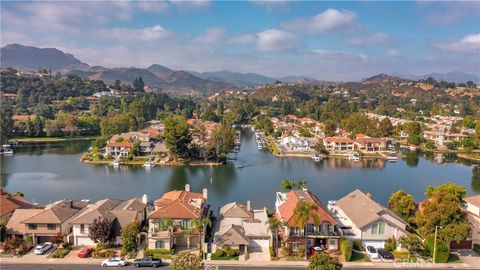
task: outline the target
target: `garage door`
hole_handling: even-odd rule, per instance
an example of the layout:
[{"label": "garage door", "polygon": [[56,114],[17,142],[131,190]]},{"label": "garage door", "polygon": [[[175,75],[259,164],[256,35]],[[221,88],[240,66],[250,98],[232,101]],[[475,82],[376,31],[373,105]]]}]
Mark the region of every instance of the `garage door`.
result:
[{"label": "garage door", "polygon": [[371,246],[372,246],[378,249],[379,248],[384,248],[385,241],[383,240],[362,240],[364,247]]},{"label": "garage door", "polygon": [[256,248],[268,248],[269,246],[269,239],[255,238],[249,240],[249,247]]},{"label": "garage door", "polygon": [[37,236],[37,244],[41,244],[47,242],[51,242],[52,238],[51,236]]},{"label": "garage door", "polygon": [[92,246],[95,245],[94,240],[93,242],[90,238],[86,237],[77,237],[76,245]]}]

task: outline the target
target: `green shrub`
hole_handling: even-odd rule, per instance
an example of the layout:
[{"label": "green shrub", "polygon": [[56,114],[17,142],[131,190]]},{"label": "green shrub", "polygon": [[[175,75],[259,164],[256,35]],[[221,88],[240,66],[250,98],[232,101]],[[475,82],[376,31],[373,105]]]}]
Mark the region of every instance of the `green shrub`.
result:
[{"label": "green shrub", "polygon": [[272,247],[269,248],[270,256],[270,257],[272,261],[277,259],[276,254],[276,253]]},{"label": "green shrub", "polygon": [[352,246],[350,240],[345,238],[341,238],[340,241],[340,247],[341,253],[346,261],[350,261],[352,254]]},{"label": "green shrub", "polygon": [[63,258],[73,249],[70,247],[66,247],[68,248],[60,248],[56,250],[52,253],[52,258]]},{"label": "green shrub", "polygon": [[171,248],[170,253],[171,255],[175,254],[176,250],[176,244],[173,244]]},{"label": "green shrub", "polygon": [[[436,254],[435,259],[435,263],[445,263],[449,260],[450,249],[446,243],[440,239],[437,238]],[[425,240],[428,251],[430,256],[433,258],[434,241],[434,237],[432,236],[428,236]]]},{"label": "green shrub", "polygon": [[291,251],[289,247],[285,245],[286,246],[282,246],[281,251],[282,251],[282,255],[285,256],[289,256],[291,255]]},{"label": "green shrub", "polygon": [[358,250],[358,251],[362,250],[362,241],[360,239],[356,239],[354,240],[353,241],[353,248],[354,250]]},{"label": "green shrub", "polygon": [[297,251],[297,253],[296,251],[298,257],[304,257],[305,255],[305,249],[302,245],[300,248],[299,246]]},{"label": "green shrub", "polygon": [[388,238],[384,245],[384,248],[387,250],[392,252],[392,251],[396,250],[396,246],[397,246],[395,237],[391,238]]},{"label": "green shrub", "polygon": [[112,249],[101,249],[103,250],[96,251],[92,253],[92,257],[99,258],[110,258],[114,256],[115,256],[115,251]]},{"label": "green shrub", "polygon": [[234,257],[239,255],[239,250],[237,249],[230,249],[226,251],[226,254],[231,257]]},{"label": "green shrub", "polygon": [[215,256],[217,257],[221,257],[225,256],[226,252],[222,249],[217,249],[214,253]]}]

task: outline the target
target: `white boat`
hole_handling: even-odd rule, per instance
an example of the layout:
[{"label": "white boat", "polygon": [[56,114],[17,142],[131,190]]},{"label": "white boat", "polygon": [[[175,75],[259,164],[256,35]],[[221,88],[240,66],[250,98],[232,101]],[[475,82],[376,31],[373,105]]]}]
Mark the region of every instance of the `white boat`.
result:
[{"label": "white boat", "polygon": [[358,161],[361,159],[359,155],[357,154],[353,154],[348,157],[349,160]]},{"label": "white boat", "polygon": [[3,144],[2,147],[2,148],[6,149],[4,148],[10,148],[13,146],[10,144]]},{"label": "white boat", "polygon": [[13,149],[9,148],[5,148],[3,149],[2,149],[1,153],[4,155],[13,155],[14,151],[13,153]]},{"label": "white boat", "polygon": [[320,155],[318,154],[314,155],[312,158],[315,162],[319,162],[321,159]]},{"label": "white boat", "polygon": [[119,167],[120,165],[120,160],[116,159],[112,162],[112,165],[115,167]]},{"label": "white boat", "polygon": [[262,144],[258,144],[257,148],[259,149],[257,150],[262,150],[263,149],[263,145]]},{"label": "white boat", "polygon": [[395,155],[391,154],[392,155],[388,155],[386,158],[386,160],[392,162],[396,162],[398,159],[399,158]]},{"label": "white boat", "polygon": [[152,168],[156,166],[154,162],[152,161],[146,161],[142,166],[146,168]]}]

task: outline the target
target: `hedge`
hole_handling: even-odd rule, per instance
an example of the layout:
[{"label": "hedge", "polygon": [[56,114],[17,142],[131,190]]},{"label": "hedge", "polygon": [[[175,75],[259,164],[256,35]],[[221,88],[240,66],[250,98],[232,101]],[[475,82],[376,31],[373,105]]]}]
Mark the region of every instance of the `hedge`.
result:
[{"label": "hedge", "polygon": [[144,255],[147,256],[153,256],[157,254],[159,255],[163,255],[170,254],[170,251],[167,249],[147,249],[144,251]]},{"label": "hedge", "polygon": [[[436,254],[435,259],[435,263],[445,263],[449,260],[450,249],[446,243],[440,239],[437,238]],[[429,252],[429,254],[433,259],[434,240],[434,236],[430,236],[425,239],[427,248]]]},{"label": "hedge", "polygon": [[350,240],[345,238],[340,238],[340,247],[341,253],[346,261],[350,261],[350,260],[352,256],[352,246]]}]

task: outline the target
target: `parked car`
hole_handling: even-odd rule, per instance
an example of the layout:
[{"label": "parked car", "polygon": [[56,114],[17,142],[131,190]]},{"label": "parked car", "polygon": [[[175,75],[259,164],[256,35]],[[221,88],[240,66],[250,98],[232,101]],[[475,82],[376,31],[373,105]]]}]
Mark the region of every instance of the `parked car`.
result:
[{"label": "parked car", "polygon": [[378,259],[379,257],[379,255],[376,249],[372,246],[367,246],[366,250],[367,254],[370,259]]},{"label": "parked car", "polygon": [[144,266],[155,267],[155,268],[161,265],[162,261],[161,259],[154,259],[153,257],[149,256],[148,256],[141,259],[137,259],[133,261],[133,265],[136,267],[142,267]]},{"label": "parked car", "polygon": [[112,266],[122,267],[127,265],[128,262],[126,260],[119,257],[112,257],[112,258],[102,261],[101,266],[105,267]]},{"label": "parked car", "polygon": [[47,251],[52,247],[52,243],[47,242],[45,243],[36,245],[34,249],[34,254],[41,255],[45,253]]},{"label": "parked car", "polygon": [[383,260],[394,260],[394,255],[389,251],[383,248],[379,248],[378,250],[377,248],[377,251],[379,255],[379,257]]},{"label": "parked car", "polygon": [[85,249],[81,249],[79,253],[76,255],[80,258],[86,258],[90,257],[91,254],[93,250],[93,248],[83,248]]},{"label": "parked car", "polygon": [[322,247],[314,246],[316,247],[312,246],[311,246],[309,250],[311,255],[322,252],[323,251]]}]

